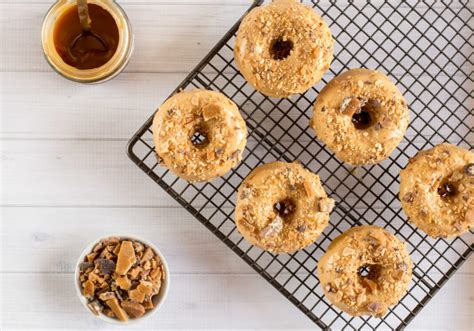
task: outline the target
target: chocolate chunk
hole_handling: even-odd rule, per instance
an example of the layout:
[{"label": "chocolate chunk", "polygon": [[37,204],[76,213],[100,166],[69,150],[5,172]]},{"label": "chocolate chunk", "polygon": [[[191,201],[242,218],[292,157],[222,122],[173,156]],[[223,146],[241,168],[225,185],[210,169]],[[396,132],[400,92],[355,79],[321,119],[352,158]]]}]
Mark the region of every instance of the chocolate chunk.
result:
[{"label": "chocolate chunk", "polygon": [[114,262],[110,260],[104,259],[99,259],[96,261],[98,264],[99,270],[103,275],[107,275],[112,273],[115,269],[116,266]]},{"label": "chocolate chunk", "polygon": [[133,246],[135,250],[135,253],[143,252],[145,248],[144,245],[138,242],[133,242]]},{"label": "chocolate chunk", "polygon": [[414,194],[410,192],[408,193],[406,193],[403,197],[403,201],[410,203],[413,202],[414,198]]},{"label": "chocolate chunk", "polygon": [[335,288],[333,287],[332,286],[330,283],[327,283],[325,287],[325,290],[329,293],[335,293],[337,292]]},{"label": "chocolate chunk", "polygon": [[381,107],[381,102],[379,100],[375,99],[369,99],[365,105],[366,108],[370,108],[370,109],[374,110]]},{"label": "chocolate chunk", "polygon": [[102,249],[103,245],[103,244],[104,243],[101,242],[97,243],[94,247],[92,251],[96,253],[97,252]]},{"label": "chocolate chunk", "polygon": [[156,152],[155,155],[158,165],[159,164],[163,163],[163,158],[162,160],[161,156],[159,156]]},{"label": "chocolate chunk", "polygon": [[386,116],[384,116],[381,122],[381,125],[386,128],[389,128],[394,125],[394,123],[391,119],[390,117]]},{"label": "chocolate chunk", "polygon": [[115,290],[115,292],[114,292],[117,298],[121,301],[125,300],[123,298],[123,297],[121,293],[123,292],[119,290]]},{"label": "chocolate chunk", "polygon": [[297,227],[297,231],[301,233],[304,233],[306,231],[307,227],[307,226],[303,224],[304,225],[300,225]]},{"label": "chocolate chunk", "polygon": [[426,211],[422,209],[423,210],[420,210],[418,214],[419,214],[420,217],[425,218],[429,215],[428,214],[427,211]]},{"label": "chocolate chunk", "polygon": [[408,270],[408,266],[405,262],[401,262],[396,264],[396,268],[399,270],[406,271]]},{"label": "chocolate chunk", "polygon": [[474,163],[473,163],[466,165],[464,168],[464,172],[469,176],[474,176]]},{"label": "chocolate chunk", "polygon": [[325,106],[323,106],[320,111],[322,112],[326,112],[327,111],[327,107]]},{"label": "chocolate chunk", "polygon": [[118,244],[120,242],[120,238],[118,237],[110,237],[108,238],[107,238],[102,241],[103,245],[108,246],[106,245],[114,244]]},{"label": "chocolate chunk", "polygon": [[94,300],[88,304],[89,309],[96,315],[99,315],[103,308],[103,307],[99,302],[98,300]]},{"label": "chocolate chunk", "polygon": [[93,263],[89,262],[82,262],[79,266],[80,271],[83,271],[93,266]]},{"label": "chocolate chunk", "polygon": [[233,152],[229,158],[229,160],[233,160],[237,159],[240,154],[241,151],[239,150],[237,150]]},{"label": "chocolate chunk", "polygon": [[379,240],[369,235],[370,236],[368,236],[363,239],[369,243],[369,245],[370,245],[375,247],[379,245]]},{"label": "chocolate chunk", "polygon": [[375,301],[370,303],[369,303],[367,307],[367,308],[370,312],[377,313],[378,313],[381,307],[380,303]]}]

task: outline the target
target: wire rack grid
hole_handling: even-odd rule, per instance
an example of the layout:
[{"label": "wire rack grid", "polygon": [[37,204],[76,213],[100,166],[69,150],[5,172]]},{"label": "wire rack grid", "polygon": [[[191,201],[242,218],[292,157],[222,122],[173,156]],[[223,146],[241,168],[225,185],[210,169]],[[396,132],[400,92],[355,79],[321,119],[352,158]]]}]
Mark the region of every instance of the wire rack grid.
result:
[{"label": "wire rack grid", "polygon": [[[452,240],[430,238],[407,222],[398,202],[399,181],[398,174],[417,151],[445,141],[472,149],[474,140],[473,83],[473,8],[469,1],[411,1],[353,1],[302,1],[314,8],[328,23],[336,41],[335,56],[330,72],[312,90],[288,99],[276,99],[263,96],[246,83],[233,62],[233,48],[238,21],[203,60],[175,90],[205,88],[222,92],[238,105],[247,123],[249,132],[248,142],[242,162],[225,176],[206,183],[190,184],[178,178],[158,164],[152,143],[151,116],[132,138],[128,147],[129,156],[143,171],[322,329],[347,330],[403,329],[419,312],[470,255],[474,249],[472,232]],[[411,111],[411,123],[404,140],[386,161],[376,165],[354,168],[342,163],[316,139],[308,125],[314,101],[319,91],[332,77],[354,66],[377,69],[389,75],[406,97]],[[248,244],[237,231],[233,219],[236,190],[248,173],[258,165],[279,159],[290,162],[298,160],[315,173],[319,174],[327,192],[338,201],[327,228],[314,244],[295,253],[274,255]],[[363,224],[375,224],[386,228],[406,242],[414,263],[413,280],[405,297],[382,318],[349,316],[331,305],[324,296],[315,271],[317,262],[333,239],[350,227]],[[264,2],[256,0],[249,10]]]}]

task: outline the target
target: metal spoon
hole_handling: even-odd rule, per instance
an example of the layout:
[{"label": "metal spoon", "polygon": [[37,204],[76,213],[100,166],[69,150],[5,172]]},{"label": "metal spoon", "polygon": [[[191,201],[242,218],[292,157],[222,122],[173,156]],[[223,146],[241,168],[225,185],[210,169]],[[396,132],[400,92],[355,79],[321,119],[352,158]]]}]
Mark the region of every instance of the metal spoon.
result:
[{"label": "metal spoon", "polygon": [[69,52],[71,56],[75,57],[71,52],[76,46],[79,41],[83,38],[91,37],[96,39],[103,48],[103,51],[108,51],[108,47],[107,44],[103,38],[91,30],[91,20],[89,14],[87,0],[76,0],[78,11],[81,27],[82,25],[82,31],[79,35],[74,38],[69,47]]}]

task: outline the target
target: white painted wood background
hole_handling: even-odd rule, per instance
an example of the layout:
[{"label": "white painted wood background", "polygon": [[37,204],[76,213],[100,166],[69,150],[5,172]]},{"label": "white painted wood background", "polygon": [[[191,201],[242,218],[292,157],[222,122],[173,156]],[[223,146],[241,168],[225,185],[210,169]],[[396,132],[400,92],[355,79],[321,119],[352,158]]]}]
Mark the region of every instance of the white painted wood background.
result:
[{"label": "white painted wood background", "polygon": [[[109,233],[134,233],[152,240],[167,257],[172,275],[171,289],[168,300],[160,312],[148,321],[129,327],[140,329],[289,329],[316,329],[315,325],[259,276],[130,162],[125,153],[126,142],[133,133],[246,9],[250,1],[240,0],[119,0],[132,21],[136,39],[135,52],[126,71],[113,81],[97,86],[85,86],[66,81],[51,70],[43,58],[40,43],[40,30],[43,16],[53,1],[43,0],[0,0],[0,22],[1,198],[0,329],[7,330],[20,328],[63,329],[118,329],[97,320],[81,306],[74,292],[73,281],[74,264],[82,249],[94,238]],[[409,329],[474,330],[474,264],[471,258],[411,323]]]}]

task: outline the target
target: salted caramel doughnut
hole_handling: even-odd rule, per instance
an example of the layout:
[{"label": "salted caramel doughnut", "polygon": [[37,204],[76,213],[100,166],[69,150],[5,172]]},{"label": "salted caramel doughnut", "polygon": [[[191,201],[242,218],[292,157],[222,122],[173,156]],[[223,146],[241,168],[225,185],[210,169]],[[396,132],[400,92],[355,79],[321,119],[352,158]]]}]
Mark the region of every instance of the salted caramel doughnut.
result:
[{"label": "salted caramel doughnut", "polygon": [[324,292],[329,301],[343,311],[353,316],[370,315],[378,317],[385,315],[389,307],[397,303],[407,291],[408,285],[412,277],[412,262],[404,244],[393,235],[384,229],[376,226],[365,225],[351,228],[332,241],[326,252],[318,263],[317,271],[320,282]]},{"label": "salted caramel doughnut", "polygon": [[377,163],[387,158],[398,145],[403,138],[409,123],[409,112],[406,101],[395,85],[384,75],[374,70],[362,69],[351,69],[330,81],[322,90],[316,100],[310,125],[315,131],[317,137],[325,143],[335,154],[340,160],[353,165],[365,165]]},{"label": "salted caramel doughnut", "polygon": [[329,68],[333,58],[333,48],[334,42],[329,27],[319,15],[312,9],[301,4],[295,0],[276,0],[269,4],[255,8],[245,17],[241,23],[238,31],[234,49],[234,56],[237,66],[244,77],[255,89],[268,96],[275,97],[287,97],[293,94],[305,92],[321,79],[323,75]]},{"label": "salted caramel doughnut", "polygon": [[451,237],[458,236],[474,227],[474,153],[460,147],[446,143],[442,143],[428,150],[418,152],[416,156],[409,160],[409,164],[400,173],[401,180],[399,197],[404,211],[410,221],[431,237]]},{"label": "salted caramel doughnut", "polygon": [[249,242],[265,250],[275,253],[290,253],[308,246],[316,240],[327,225],[329,220],[329,215],[335,204],[334,199],[328,198],[320,182],[319,176],[303,168],[300,164],[276,161],[257,167],[247,176],[238,189],[235,217],[236,224],[239,231]]},{"label": "salted caramel doughnut", "polygon": [[220,93],[206,90],[196,90],[187,92],[181,92],[168,99],[159,109],[154,117],[152,128],[156,154],[161,164],[165,166],[176,175],[190,182],[203,181],[208,181],[216,177],[224,175],[240,161],[246,144],[247,130],[246,125],[235,103]]}]

